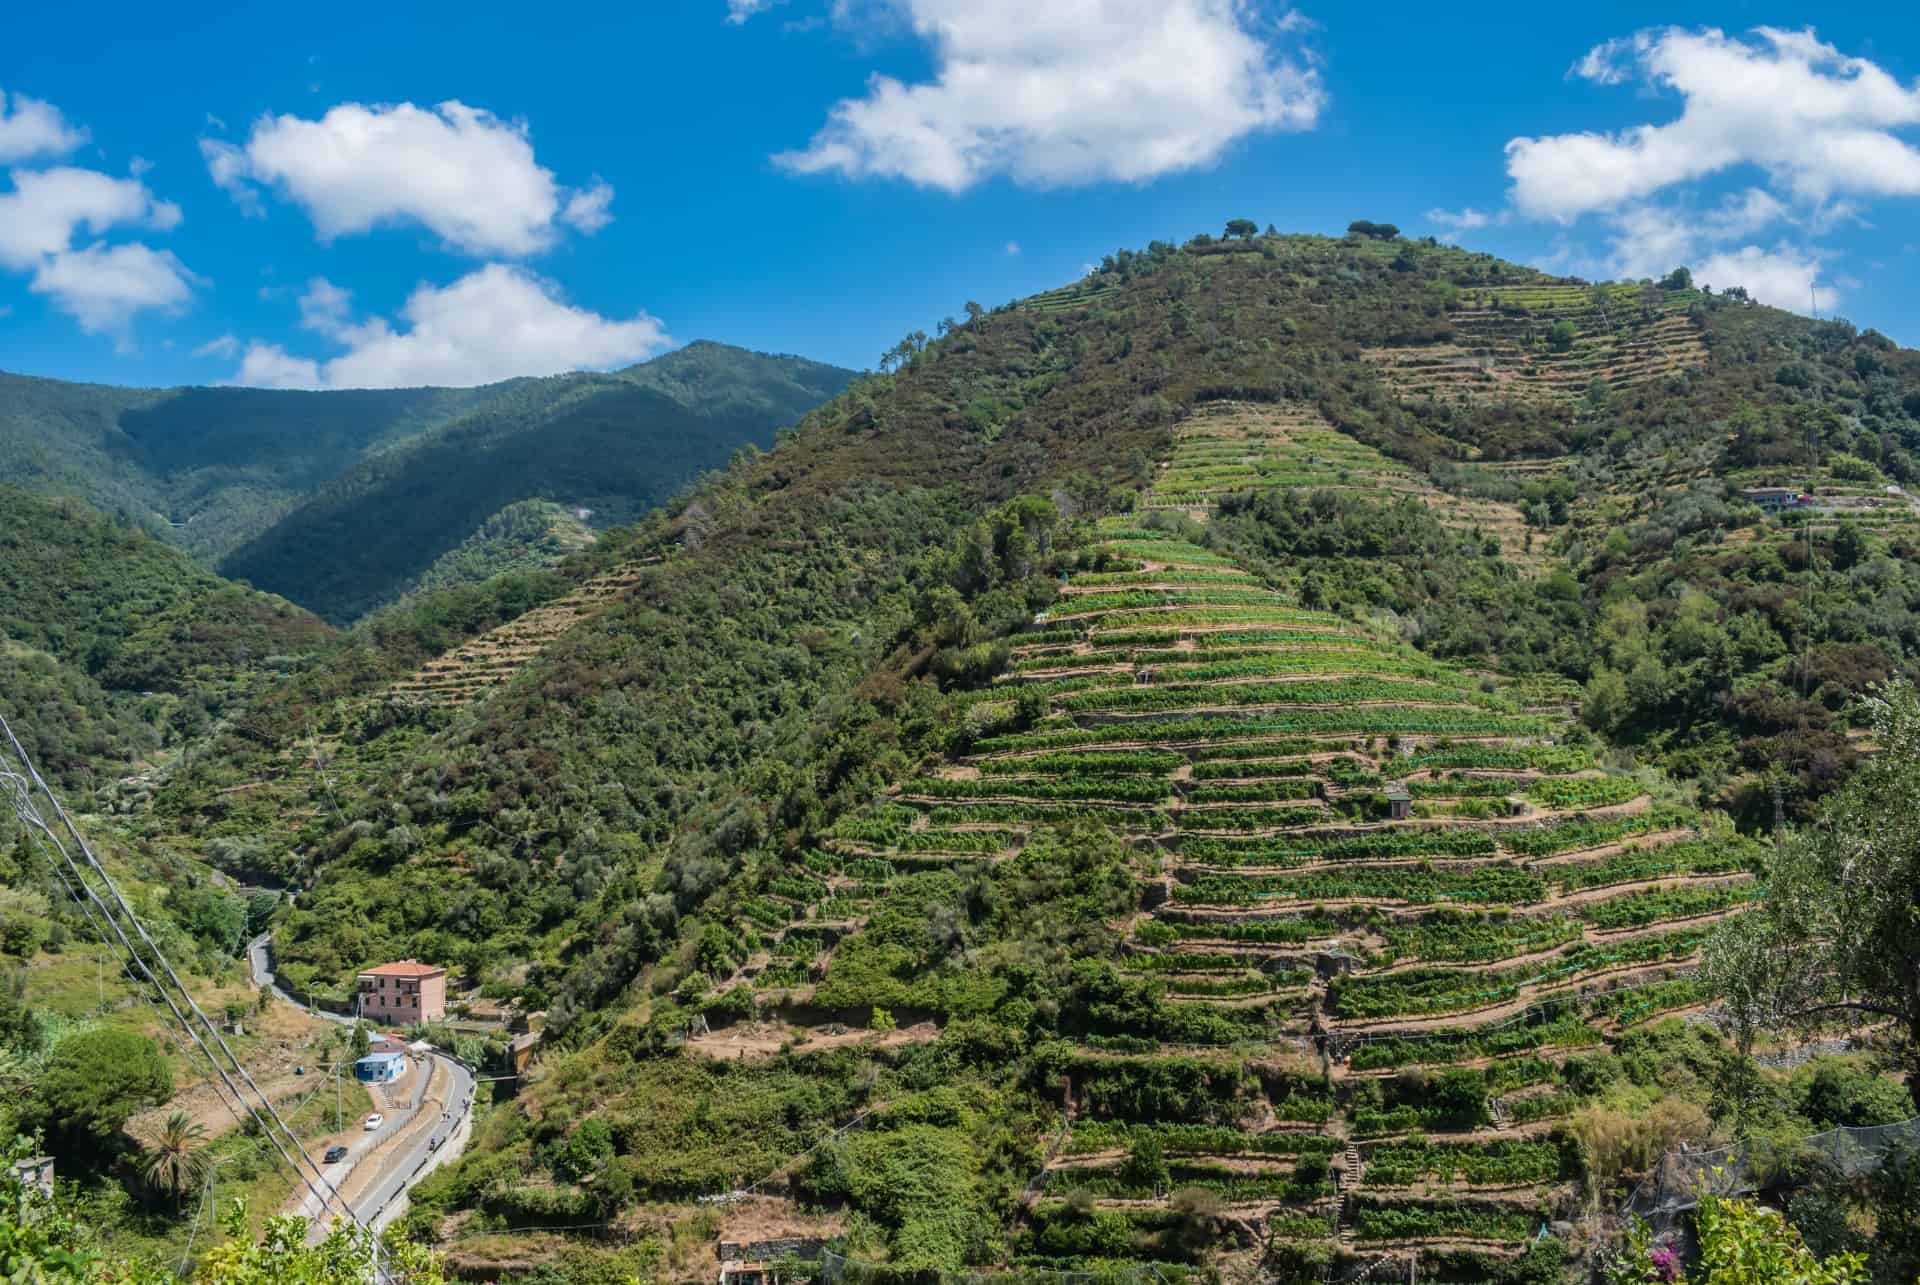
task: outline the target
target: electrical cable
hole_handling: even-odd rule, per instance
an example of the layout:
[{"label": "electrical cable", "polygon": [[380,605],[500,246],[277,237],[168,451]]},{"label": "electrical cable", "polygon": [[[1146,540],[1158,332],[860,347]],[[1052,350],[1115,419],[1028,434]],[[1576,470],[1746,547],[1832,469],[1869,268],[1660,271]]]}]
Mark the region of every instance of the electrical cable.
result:
[{"label": "electrical cable", "polygon": [[[88,910],[97,931],[103,921],[110,933],[101,935],[110,949],[116,940],[156,991],[192,1044],[200,1051],[230,1094],[244,1106],[294,1175],[320,1200],[322,1209],[334,1203],[354,1225],[368,1235],[373,1245],[378,1276],[378,1240],[310,1156],[206,1015],[78,831],[74,823],[40,774],[4,716],[0,716],[0,728],[24,772],[6,774],[16,779],[8,793],[22,823],[39,832],[52,845],[74,878],[67,890]],[[35,807],[31,792],[23,783],[38,787],[106,894],[105,898]],[[177,992],[178,998],[164,986],[107,901],[111,900]],[[181,1000],[211,1036],[232,1067],[224,1066],[181,1008]],[[235,1073],[260,1100],[257,1108],[234,1081]],[[84,901],[75,894],[73,883],[86,892]],[[311,1177],[303,1172],[301,1160],[312,1170]],[[282,1137],[294,1144],[292,1155]]]}]

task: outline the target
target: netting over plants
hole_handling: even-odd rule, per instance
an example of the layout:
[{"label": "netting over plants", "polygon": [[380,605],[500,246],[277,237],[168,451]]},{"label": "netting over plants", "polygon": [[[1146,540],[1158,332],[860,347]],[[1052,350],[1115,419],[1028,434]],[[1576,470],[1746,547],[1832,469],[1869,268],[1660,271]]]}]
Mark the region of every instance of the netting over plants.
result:
[{"label": "netting over plants", "polygon": [[1626,1203],[1625,1212],[1644,1219],[1663,1230],[1682,1213],[1696,1207],[1704,1195],[1732,1196],[1759,1190],[1790,1171],[1810,1163],[1822,1165],[1848,1178],[1877,1170],[1896,1147],[1920,1145],[1920,1116],[1898,1123],[1877,1126],[1843,1127],[1784,1143],[1747,1142],[1710,1150],[1682,1149],[1666,1153],[1650,1175],[1637,1186]]}]

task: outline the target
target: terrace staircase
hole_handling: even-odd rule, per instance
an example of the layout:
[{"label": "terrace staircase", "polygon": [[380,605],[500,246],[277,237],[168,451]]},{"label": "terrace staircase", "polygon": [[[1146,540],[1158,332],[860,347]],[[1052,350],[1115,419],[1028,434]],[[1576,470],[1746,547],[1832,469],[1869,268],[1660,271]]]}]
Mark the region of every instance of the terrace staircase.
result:
[{"label": "terrace staircase", "polygon": [[476,700],[519,673],[548,646],[582,622],[603,612],[641,580],[644,568],[660,560],[653,558],[624,564],[584,582],[564,598],[537,607],[424,664],[420,670],[391,684],[386,695],[396,701],[452,706]]},{"label": "terrace staircase", "polygon": [[1354,1197],[1363,1175],[1364,1161],[1357,1145],[1350,1141],[1346,1145],[1341,1160],[1337,1182],[1340,1201],[1338,1216],[1338,1243],[1344,1251],[1351,1252],[1354,1244],[1353,1211]]}]

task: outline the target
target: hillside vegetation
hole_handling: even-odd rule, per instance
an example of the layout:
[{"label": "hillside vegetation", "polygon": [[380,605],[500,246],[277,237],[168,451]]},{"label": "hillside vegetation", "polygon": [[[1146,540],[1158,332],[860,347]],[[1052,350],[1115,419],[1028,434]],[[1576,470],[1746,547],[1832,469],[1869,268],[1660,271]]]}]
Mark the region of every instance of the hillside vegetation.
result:
[{"label": "hillside vegetation", "polygon": [[[282,974],[325,993],[369,963],[409,955],[450,965],[460,992],[547,1013],[539,1067],[484,1119],[469,1153],[422,1183],[407,1222],[470,1272],[708,1274],[712,1239],[811,1230],[884,1279],[963,1267],[1316,1282],[1388,1259],[1442,1281],[1552,1282],[1592,1265],[1581,1219],[1679,1141],[1895,1121],[1914,1104],[1863,1057],[1767,1074],[1715,1031],[1696,966],[1706,932],[1753,901],[1773,813],[1808,816],[1851,769],[1870,684],[1915,666],[1908,485],[1920,443],[1920,357],[1839,322],[1810,322],[1675,280],[1600,289],[1431,243],[1361,235],[1196,240],[1115,254],[1081,283],[906,337],[884,364],[777,437],[558,565],[408,597],[219,725],[124,824],[208,852],[243,834],[255,856],[311,885],[274,927]],[[1828,496],[1782,518],[1740,499],[1759,480]],[[316,507],[314,549],[344,554],[355,499]],[[475,444],[494,442],[484,415],[428,437]]]},{"label": "hillside vegetation", "polygon": [[542,500],[526,500],[510,504],[491,517],[457,547],[440,556],[406,591],[411,594],[481,583],[506,572],[555,567],[593,542],[595,536],[576,511]]},{"label": "hillside vegetation", "polygon": [[[74,496],[155,534],[232,577],[249,579],[344,624],[438,575],[433,567],[515,502],[540,499],[590,511],[595,526],[632,520],[744,445],[767,445],[774,431],[843,388],[852,373],[796,358],[768,356],[713,343],[698,343],[622,372],[514,380],[479,388],[304,392],[227,388],[127,390],[0,374],[0,480],[40,493]],[[469,557],[464,575],[514,565],[512,557]]]},{"label": "hillside vegetation", "polygon": [[299,500],[374,449],[443,422],[500,394],[502,387],[464,390],[430,389],[317,393],[233,388],[126,389],[0,374],[0,481],[38,492],[73,496],[149,530],[208,562],[264,531]]},{"label": "hillside vegetation", "polygon": [[165,744],[180,745],[205,732],[215,719],[234,713],[271,676],[286,674],[332,642],[333,629],[286,601],[221,580],[135,526],[106,519],[77,502],[44,499],[11,487],[0,487],[0,676],[0,701],[43,769],[68,784],[102,785],[105,773]]},{"label": "hillside vegetation", "polygon": [[575,375],[518,383],[477,410],[368,459],[339,476],[265,533],[221,560],[221,572],[289,595],[342,624],[382,605],[500,510],[518,501],[540,497],[590,511],[595,524],[631,521],[743,447],[769,445],[773,433],[844,386],[850,374],[796,358],[775,358],[705,343],[613,375]]}]

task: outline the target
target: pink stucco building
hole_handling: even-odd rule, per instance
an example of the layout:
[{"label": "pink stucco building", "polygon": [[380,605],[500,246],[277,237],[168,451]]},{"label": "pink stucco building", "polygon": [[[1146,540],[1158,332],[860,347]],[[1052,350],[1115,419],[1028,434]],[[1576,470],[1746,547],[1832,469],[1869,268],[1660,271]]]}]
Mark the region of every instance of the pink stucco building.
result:
[{"label": "pink stucco building", "polygon": [[446,969],[413,960],[405,960],[368,969],[358,974],[358,1014],[375,1022],[402,1026],[443,1020],[446,1012]]}]

